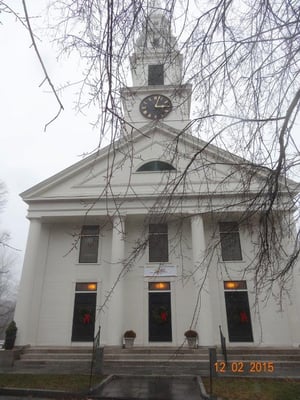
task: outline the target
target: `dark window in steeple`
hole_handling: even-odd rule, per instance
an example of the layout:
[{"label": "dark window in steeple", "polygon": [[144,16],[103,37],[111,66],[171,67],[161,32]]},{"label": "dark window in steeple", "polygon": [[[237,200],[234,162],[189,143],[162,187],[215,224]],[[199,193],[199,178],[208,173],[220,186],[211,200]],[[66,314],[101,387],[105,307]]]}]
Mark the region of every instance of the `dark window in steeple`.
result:
[{"label": "dark window in steeple", "polygon": [[149,65],[148,68],[148,85],[164,85],[164,65],[162,64],[158,64],[160,65]]},{"label": "dark window in steeple", "polygon": [[154,37],[152,41],[152,44],[153,48],[158,48],[160,45],[160,39],[158,37]]},{"label": "dark window in steeple", "polygon": [[155,161],[151,161],[144,164],[140,167],[139,167],[137,171],[139,172],[144,171],[168,171],[175,170],[175,168],[170,164],[166,162],[157,160]]}]

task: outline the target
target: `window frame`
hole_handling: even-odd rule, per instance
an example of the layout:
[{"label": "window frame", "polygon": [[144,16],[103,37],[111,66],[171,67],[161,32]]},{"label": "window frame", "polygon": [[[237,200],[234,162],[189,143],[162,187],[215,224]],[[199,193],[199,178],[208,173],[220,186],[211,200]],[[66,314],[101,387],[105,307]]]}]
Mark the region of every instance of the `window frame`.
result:
[{"label": "window frame", "polygon": [[[81,229],[80,238],[79,255],[78,260],[79,264],[97,264],[99,255],[99,238],[100,230],[99,225],[83,225]],[[93,252],[86,252],[86,250],[89,246],[88,241],[93,239]]]},{"label": "window frame", "polygon": [[222,260],[226,262],[237,261],[242,261],[243,259],[241,244],[239,228],[238,222],[234,221],[219,221],[219,229],[221,252]]},{"label": "window frame", "polygon": [[164,85],[164,64],[149,64],[148,67],[148,86],[153,86]]},{"label": "window frame", "polygon": [[[136,172],[165,172],[176,171],[175,167],[173,165],[166,161],[156,160],[151,160],[153,161],[149,161],[143,164],[138,168]],[[150,168],[150,169],[147,168],[151,167]]]},{"label": "window frame", "polygon": [[169,255],[168,232],[168,223],[160,223],[154,224],[149,224],[148,245],[148,258],[150,263],[165,263],[169,262]]}]

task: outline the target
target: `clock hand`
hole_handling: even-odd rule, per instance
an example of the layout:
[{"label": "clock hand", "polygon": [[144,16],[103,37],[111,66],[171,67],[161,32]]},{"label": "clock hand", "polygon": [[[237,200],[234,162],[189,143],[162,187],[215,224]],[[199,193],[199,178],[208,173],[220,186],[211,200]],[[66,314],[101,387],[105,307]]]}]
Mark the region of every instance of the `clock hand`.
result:
[{"label": "clock hand", "polygon": [[154,108],[160,108],[160,106],[158,105],[160,98],[160,97],[159,95],[154,106]]},{"label": "clock hand", "polygon": [[161,97],[162,96],[158,96],[158,98],[154,106],[154,108],[168,108],[168,105],[167,104],[163,104],[159,105],[159,101]]}]

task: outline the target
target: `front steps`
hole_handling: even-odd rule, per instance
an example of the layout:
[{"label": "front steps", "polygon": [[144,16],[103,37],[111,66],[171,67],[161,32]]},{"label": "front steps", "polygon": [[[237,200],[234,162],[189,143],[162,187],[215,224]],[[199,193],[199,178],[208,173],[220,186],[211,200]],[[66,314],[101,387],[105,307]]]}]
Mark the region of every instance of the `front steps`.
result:
[{"label": "front steps", "polygon": [[[145,375],[192,375],[209,376],[209,352],[208,348],[189,349],[185,347],[178,348],[162,347],[158,347],[123,349],[116,347],[106,347],[104,351],[104,373],[120,375],[124,374]],[[214,368],[218,376],[255,377],[300,377],[300,349],[289,348],[285,349],[281,348],[238,348],[227,348],[228,362],[227,366],[224,366],[224,358],[219,348],[217,350],[217,363]]]},{"label": "front steps", "polygon": [[[185,347],[139,347],[135,346],[131,349],[124,349],[118,346],[104,347],[103,374],[128,375],[154,375],[209,376],[209,353],[208,348],[189,349]],[[236,347],[227,349],[228,357],[228,364],[225,368],[220,349],[217,349],[217,363],[214,369],[218,371],[218,376],[281,377],[300,377],[300,348],[280,348]],[[89,374],[91,369],[92,347],[30,347],[25,349],[19,360],[15,361],[13,372],[24,373],[78,373]]]},{"label": "front steps", "polygon": [[248,347],[246,348],[240,347],[238,348],[230,348],[227,350],[228,356],[228,365],[222,373],[220,370],[220,363],[216,366],[219,370],[218,376],[231,376],[240,377],[244,376],[253,377],[265,377],[263,378],[281,377],[300,378],[300,348],[294,348],[254,347],[252,348]]},{"label": "front steps", "polygon": [[91,369],[92,347],[26,347],[22,353],[20,359],[15,361],[14,366],[14,371],[20,373],[48,373],[67,374],[72,373],[85,374],[89,374]]},{"label": "front steps", "polygon": [[134,347],[131,349],[123,349],[115,347],[105,347],[104,352],[104,367],[103,369],[105,374],[115,374],[120,375],[124,374],[143,375],[200,375],[204,373],[208,370],[208,352],[206,348],[200,349],[195,349],[168,347],[150,347],[146,348],[138,347]]}]

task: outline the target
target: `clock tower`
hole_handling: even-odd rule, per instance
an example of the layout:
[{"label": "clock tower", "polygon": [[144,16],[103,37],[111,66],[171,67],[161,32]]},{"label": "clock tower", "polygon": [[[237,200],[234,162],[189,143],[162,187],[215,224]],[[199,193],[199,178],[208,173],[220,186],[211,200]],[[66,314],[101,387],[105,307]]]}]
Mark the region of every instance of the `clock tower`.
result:
[{"label": "clock tower", "polygon": [[172,34],[171,29],[171,19],[166,10],[159,6],[157,1],[151,1],[148,10],[148,15],[144,22],[142,31],[134,46],[134,52],[130,58],[130,64],[133,86],[124,88],[121,91],[124,119],[126,122],[126,130],[131,131],[132,128],[140,129],[149,123],[155,126],[161,122],[171,127],[181,130],[185,129],[190,121],[190,107],[192,87],[190,84],[183,84],[182,79],[182,56],[178,50],[176,39]]}]

